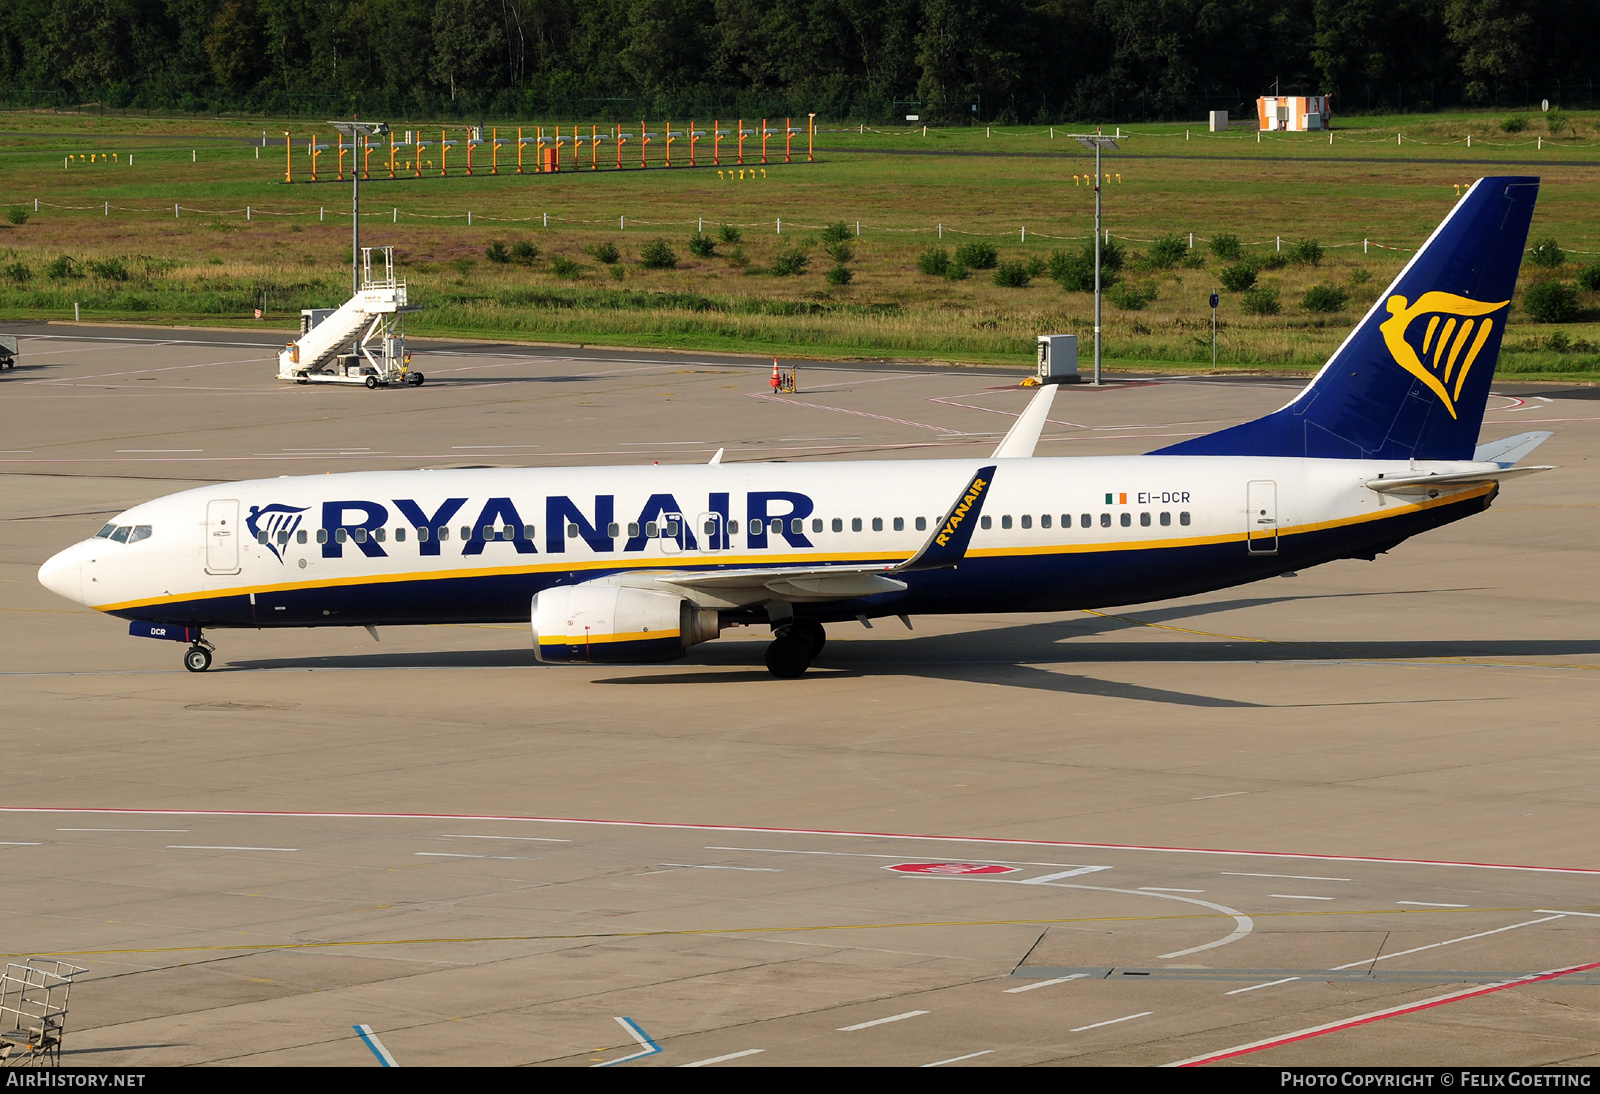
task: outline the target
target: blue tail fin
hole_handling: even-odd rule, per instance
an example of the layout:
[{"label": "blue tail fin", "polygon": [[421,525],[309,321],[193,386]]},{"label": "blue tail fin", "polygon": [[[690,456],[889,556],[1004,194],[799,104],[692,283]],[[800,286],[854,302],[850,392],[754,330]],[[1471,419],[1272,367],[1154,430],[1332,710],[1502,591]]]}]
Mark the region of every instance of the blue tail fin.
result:
[{"label": "blue tail fin", "polygon": [[1538,192],[1537,177],[1482,178],[1475,183],[1312,381],[1290,404],[1262,418],[1158,450],[1157,454],[1460,460],[1472,459]]}]

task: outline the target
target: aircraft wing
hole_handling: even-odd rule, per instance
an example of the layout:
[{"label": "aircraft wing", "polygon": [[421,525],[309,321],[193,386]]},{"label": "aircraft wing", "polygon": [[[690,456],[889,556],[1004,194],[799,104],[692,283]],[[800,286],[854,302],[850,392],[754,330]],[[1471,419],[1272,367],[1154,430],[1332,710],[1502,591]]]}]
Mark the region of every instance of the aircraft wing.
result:
[{"label": "aircraft wing", "polygon": [[1385,477],[1367,481],[1365,485],[1370,489],[1380,493],[1412,492],[1472,486],[1554,469],[1553,465],[1520,467],[1496,467],[1463,472]]},{"label": "aircraft wing", "polygon": [[895,564],[751,568],[709,571],[692,571],[655,578],[661,583],[692,590],[703,590],[716,596],[748,602],[757,593],[791,601],[821,601],[856,598],[904,590],[908,585],[894,575],[928,569],[955,568],[964,557],[993,481],[997,465],[987,465],[974,474],[920,549],[905,561]]}]

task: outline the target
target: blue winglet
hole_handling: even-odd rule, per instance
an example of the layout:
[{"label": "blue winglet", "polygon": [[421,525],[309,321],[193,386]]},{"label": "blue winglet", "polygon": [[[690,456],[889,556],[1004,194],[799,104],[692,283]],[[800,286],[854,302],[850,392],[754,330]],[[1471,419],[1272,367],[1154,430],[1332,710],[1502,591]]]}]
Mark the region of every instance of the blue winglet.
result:
[{"label": "blue winglet", "polygon": [[1473,455],[1540,184],[1536,177],[1482,178],[1472,186],[1308,386],[1288,405],[1262,418],[1157,450],[1152,454],[1388,459],[1468,460]]},{"label": "blue winglet", "polygon": [[996,465],[979,468],[922,548],[906,562],[891,568],[891,572],[897,572],[956,567],[965,556],[968,545],[978,522],[983,503],[992,486]]}]

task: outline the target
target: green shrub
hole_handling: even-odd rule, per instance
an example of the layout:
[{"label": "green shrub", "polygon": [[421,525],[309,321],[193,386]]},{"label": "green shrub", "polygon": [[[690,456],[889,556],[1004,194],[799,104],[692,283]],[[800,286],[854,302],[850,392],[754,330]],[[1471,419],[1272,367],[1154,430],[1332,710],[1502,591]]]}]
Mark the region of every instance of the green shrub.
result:
[{"label": "green shrub", "polygon": [[1521,133],[1527,129],[1529,123],[1527,117],[1520,115],[1511,115],[1501,120],[1498,125],[1502,131],[1509,134]]},{"label": "green shrub", "polygon": [[1526,260],[1529,264],[1537,267],[1551,269],[1560,267],[1565,261],[1566,256],[1553,237],[1547,237],[1535,243],[1531,248]]},{"label": "green shrub", "polygon": [[918,269],[924,274],[930,276],[946,276],[951,266],[951,258],[948,250],[943,247],[930,247],[922,252],[917,261]]},{"label": "green shrub", "polygon": [[1117,285],[1105,292],[1105,296],[1119,309],[1129,311],[1143,310],[1148,304],[1156,298],[1156,287],[1154,282],[1147,281],[1136,285]]},{"label": "green shrub", "polygon": [[952,262],[946,271],[944,275],[947,280],[958,281],[967,279],[970,275],[970,270],[965,266],[956,262]]},{"label": "green shrub", "polygon": [[1271,270],[1281,269],[1289,264],[1289,255],[1275,250],[1263,256],[1254,258],[1253,262],[1258,269]]},{"label": "green shrub", "polygon": [[627,273],[626,267],[621,265],[609,265],[609,274],[615,280],[620,282],[625,280]]},{"label": "green shrub", "polygon": [[853,274],[849,268],[841,263],[830,269],[826,275],[826,279],[830,285],[841,286],[846,285],[852,280]]},{"label": "green shrub", "polygon": [[790,248],[779,253],[774,260],[770,272],[775,276],[795,276],[801,274],[807,266],[809,261],[804,251],[798,248]]},{"label": "green shrub", "polygon": [[640,253],[639,266],[650,269],[666,269],[675,268],[678,260],[675,253],[664,239],[658,238],[645,244]]},{"label": "green shrub", "polygon": [[1180,262],[1179,265],[1187,269],[1202,269],[1206,266],[1206,261],[1203,255],[1191,248]]},{"label": "green shrub", "polygon": [[471,272],[475,265],[474,260],[466,258],[459,258],[449,262],[449,265],[456,271],[459,276],[464,277]]},{"label": "green shrub", "polygon": [[485,257],[492,262],[503,264],[510,261],[511,255],[502,241],[494,241],[485,251]]},{"label": "green shrub", "polygon": [[992,269],[998,266],[998,254],[993,244],[981,241],[975,241],[958,245],[955,251],[954,260],[956,264],[972,269]]},{"label": "green shrub", "polygon": [[709,236],[697,231],[688,239],[688,248],[691,254],[698,258],[708,258],[713,257],[715,250],[715,242]]},{"label": "green shrub", "polygon": [[1577,281],[1580,288],[1589,291],[1600,291],[1600,262],[1583,269],[1578,275]]},{"label": "green shrub", "polygon": [[1293,244],[1289,251],[1289,258],[1297,264],[1318,265],[1324,256],[1324,250],[1316,239],[1300,240]]},{"label": "green shrub", "polygon": [[108,281],[124,282],[130,279],[130,272],[121,258],[113,257],[103,260],[91,260],[88,264],[90,270],[95,277]]},{"label": "green shrub", "polygon": [[1008,262],[999,262],[993,277],[994,284],[1001,287],[1022,288],[1027,287],[1031,279],[1026,267],[1022,262]]},{"label": "green shrub", "polygon": [[839,221],[827,226],[822,232],[822,240],[826,243],[841,243],[851,238],[854,232],[846,223]]},{"label": "green shrub", "polygon": [[29,212],[21,208],[15,207],[10,207],[6,214],[8,222],[16,226],[20,226],[26,223],[29,217]]},{"label": "green shrub", "polygon": [[1188,256],[1188,247],[1183,237],[1170,234],[1157,239],[1152,245],[1146,260],[1148,267],[1166,269],[1176,265]]},{"label": "green shrub", "polygon": [[1278,315],[1281,310],[1278,289],[1262,286],[1253,288],[1243,293],[1241,300],[1242,305],[1247,312],[1261,316]]},{"label": "green shrub", "polygon": [[1219,259],[1231,262],[1239,260],[1242,255],[1242,246],[1238,236],[1231,234],[1219,234],[1211,239],[1209,243],[1209,249],[1212,254]]},{"label": "green shrub", "polygon": [[1036,255],[1029,257],[1024,267],[1030,278],[1036,278],[1042,276],[1045,272],[1047,268],[1046,260]]},{"label": "green shrub", "polygon": [[24,283],[31,279],[31,271],[23,262],[17,261],[0,269],[0,276],[7,280],[19,283]]},{"label": "green shrub", "polygon": [[1561,323],[1573,321],[1578,316],[1578,296],[1576,288],[1558,280],[1547,280],[1528,286],[1523,295],[1523,310],[1535,320],[1548,323]]},{"label": "green shrub", "polygon": [[47,276],[56,280],[83,277],[79,264],[69,256],[59,255],[46,265],[45,270]]},{"label": "green shrub", "polygon": [[1553,106],[1544,116],[1546,124],[1551,135],[1554,136],[1571,127],[1570,119],[1566,111]]},{"label": "green shrub", "polygon": [[824,248],[827,254],[838,263],[842,264],[850,261],[855,257],[852,244],[843,240],[833,240],[825,243]]},{"label": "green shrub", "polygon": [[551,257],[551,270],[555,276],[566,279],[576,279],[582,276],[582,266],[577,262],[564,256],[557,255]]},{"label": "green shrub", "polygon": [[[1100,249],[1102,270],[1119,271],[1123,269],[1126,261],[1126,251],[1124,247],[1114,240],[1104,240]],[[1093,242],[1091,239],[1085,246],[1086,251],[1091,257],[1091,264],[1094,247]],[[1102,283],[1106,279],[1102,274]]]},{"label": "green shrub", "polygon": [[539,253],[539,249],[526,239],[513,242],[511,249],[511,254],[514,259],[525,264],[530,263]]},{"label": "green shrub", "polygon": [[620,253],[617,247],[610,241],[605,241],[593,246],[589,252],[595,259],[603,264],[610,265],[619,261]]},{"label": "green shrub", "polygon": [[728,264],[732,267],[739,268],[744,268],[748,267],[750,261],[748,256],[741,246],[734,246],[733,250],[727,255]]},{"label": "green shrub", "polygon": [[[1085,243],[1078,253],[1053,251],[1046,265],[1047,274],[1068,292],[1094,292],[1094,245],[1092,240]],[[1117,281],[1116,270],[1120,269],[1124,255],[1121,249],[1114,245],[1110,247],[1102,247],[1101,283],[1103,291]]]},{"label": "green shrub", "polygon": [[1256,284],[1257,272],[1253,263],[1242,261],[1223,267],[1219,272],[1218,277],[1223,288],[1231,292],[1242,292],[1251,288]]},{"label": "green shrub", "polygon": [[1349,272],[1348,279],[1351,285],[1357,286],[1365,284],[1370,280],[1371,275],[1369,271],[1364,268],[1358,267]]},{"label": "green shrub", "polygon": [[1347,291],[1332,285],[1318,285],[1310,288],[1302,296],[1300,303],[1304,311],[1316,313],[1330,313],[1342,310],[1350,298]]},{"label": "green shrub", "polygon": [[742,240],[742,232],[732,225],[724,224],[718,228],[718,236],[721,242],[730,245],[734,245],[739,244]]}]

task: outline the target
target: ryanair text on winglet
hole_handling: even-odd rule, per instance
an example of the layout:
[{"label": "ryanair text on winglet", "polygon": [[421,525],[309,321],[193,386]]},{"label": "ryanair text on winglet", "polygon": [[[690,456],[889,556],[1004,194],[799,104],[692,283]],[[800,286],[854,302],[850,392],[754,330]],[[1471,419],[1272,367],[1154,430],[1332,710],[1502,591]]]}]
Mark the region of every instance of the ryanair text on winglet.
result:
[{"label": "ryanair text on winglet", "polygon": [[946,545],[949,539],[956,531],[972,507],[987,487],[988,481],[980,477],[975,477],[969,486],[966,494],[955,507],[936,538],[936,543],[941,546]]}]

